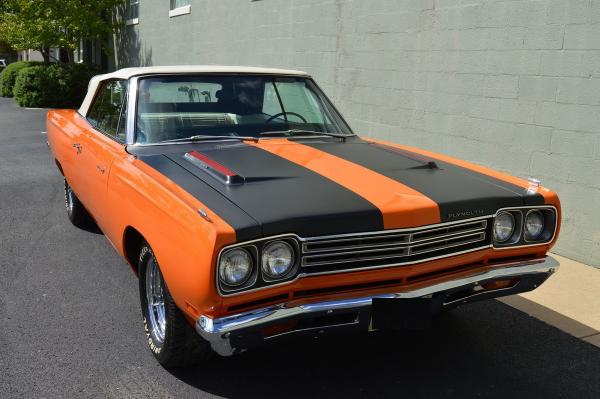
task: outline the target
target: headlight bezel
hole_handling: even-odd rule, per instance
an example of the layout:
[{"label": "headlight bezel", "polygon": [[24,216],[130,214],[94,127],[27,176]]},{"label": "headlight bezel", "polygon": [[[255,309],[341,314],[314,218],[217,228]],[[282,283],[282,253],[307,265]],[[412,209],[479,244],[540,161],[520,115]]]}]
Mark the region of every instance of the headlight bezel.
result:
[{"label": "headlight bezel", "polygon": [[[225,246],[220,251],[217,257],[215,272],[217,290],[220,296],[225,297],[246,293],[279,285],[288,283],[298,278],[298,274],[300,261],[300,246],[301,238],[294,234],[283,234],[285,235],[272,236]],[[228,251],[237,248],[242,248],[250,251],[254,261],[253,273],[250,279],[240,286],[233,287],[222,284],[219,274],[219,267],[223,255]],[[262,252],[264,247],[270,243],[278,241],[283,241],[292,247],[294,258],[292,268],[280,278],[271,278],[265,275],[262,269]]]},{"label": "headlight bezel", "polygon": [[[260,266],[263,279],[267,282],[279,281],[285,279],[289,274],[293,272],[298,256],[296,252],[291,244],[285,240],[272,240],[267,242],[262,246],[261,253],[261,259]],[[265,255],[269,247],[274,246],[280,244],[282,244],[290,250],[291,254],[291,263],[288,269],[283,273],[277,276],[270,273],[265,267]]]},{"label": "headlight bezel", "polygon": [[[492,240],[496,243],[500,244],[504,244],[508,242],[515,235],[516,231],[517,223],[517,219],[513,212],[507,211],[502,211],[497,214],[494,218],[492,225]],[[505,216],[503,215],[509,216],[512,224],[511,228],[510,233],[505,239],[497,239],[496,230],[496,226],[498,221],[500,217]]]},{"label": "headlight bezel", "polygon": [[[493,248],[499,250],[526,247],[549,244],[554,240],[558,226],[558,212],[556,207],[552,205],[540,205],[538,206],[529,206],[502,208],[497,210],[492,221],[491,242]],[[495,242],[493,234],[493,227],[497,216],[505,212],[510,212],[515,218],[515,230],[512,237],[508,240],[504,242]],[[538,239],[532,240],[525,237],[525,218],[531,211],[538,211],[544,216],[544,228]]]},{"label": "headlight bezel", "polygon": [[[233,247],[224,249],[219,255],[217,263],[216,271],[219,288],[226,292],[238,291],[254,284],[257,277],[257,256],[256,247],[252,246],[246,246],[242,247]],[[232,285],[225,281],[221,277],[221,269],[222,271],[221,263],[225,255],[230,252],[236,251],[237,250],[243,251],[249,256],[251,264],[249,274],[244,281],[236,285]]]},{"label": "headlight bezel", "polygon": [[[523,229],[524,239],[527,242],[535,242],[540,241],[544,234],[544,230],[546,229],[546,218],[543,213],[543,212],[537,209],[531,209],[525,214],[524,219],[524,225]],[[534,236],[528,236],[528,218],[534,214],[539,214],[542,219],[542,227],[538,235]]]}]

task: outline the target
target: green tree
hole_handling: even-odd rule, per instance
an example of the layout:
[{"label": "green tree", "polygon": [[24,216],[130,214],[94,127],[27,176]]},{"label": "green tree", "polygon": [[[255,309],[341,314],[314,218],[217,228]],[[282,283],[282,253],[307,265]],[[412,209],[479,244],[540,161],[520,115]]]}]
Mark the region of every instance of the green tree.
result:
[{"label": "green tree", "polygon": [[0,0],[0,39],[8,43],[17,51],[31,49],[35,49],[40,51],[46,63],[50,63],[50,48],[54,47],[69,50],[69,61],[73,60],[73,52],[83,39],[105,38],[117,29],[119,25],[113,21],[112,15],[115,8],[123,5],[124,0]]}]

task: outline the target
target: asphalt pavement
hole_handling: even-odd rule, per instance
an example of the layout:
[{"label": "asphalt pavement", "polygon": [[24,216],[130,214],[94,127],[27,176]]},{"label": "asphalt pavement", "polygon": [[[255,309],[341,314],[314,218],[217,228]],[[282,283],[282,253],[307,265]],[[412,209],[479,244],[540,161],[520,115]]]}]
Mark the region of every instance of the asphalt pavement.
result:
[{"label": "asphalt pavement", "polygon": [[0,99],[0,398],[107,397],[111,398],[150,397],[201,398],[208,397],[247,398],[343,397],[470,398],[474,397],[547,398],[600,398],[600,350],[497,301],[489,301],[458,309],[440,317],[433,330],[424,333],[362,334],[270,346],[237,357],[215,360],[205,366],[171,373],[160,367],[147,349],[144,340],[136,278],[101,233],[78,230],[69,223],[64,210],[62,180],[46,147],[45,110],[20,109],[9,99]]}]

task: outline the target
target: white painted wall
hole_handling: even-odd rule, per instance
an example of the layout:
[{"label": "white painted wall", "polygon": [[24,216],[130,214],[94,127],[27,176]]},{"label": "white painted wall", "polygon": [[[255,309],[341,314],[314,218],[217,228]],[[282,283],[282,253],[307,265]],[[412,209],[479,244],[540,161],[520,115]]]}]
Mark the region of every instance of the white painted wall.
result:
[{"label": "white painted wall", "polygon": [[228,64],[290,67],[309,71],[334,99],[358,133],[421,147],[462,158],[525,177],[534,176],[559,193],[564,207],[563,229],[556,251],[566,256],[600,267],[600,0],[224,0],[191,0],[191,14],[169,18],[169,2],[160,0],[143,0],[140,6],[139,25],[127,27],[125,45],[129,52],[120,52],[121,64]]}]

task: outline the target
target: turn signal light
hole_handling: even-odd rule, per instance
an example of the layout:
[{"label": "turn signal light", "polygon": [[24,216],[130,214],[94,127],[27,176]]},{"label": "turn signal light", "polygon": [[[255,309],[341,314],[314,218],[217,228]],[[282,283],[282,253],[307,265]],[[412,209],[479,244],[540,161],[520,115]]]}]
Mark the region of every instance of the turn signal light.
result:
[{"label": "turn signal light", "polygon": [[298,322],[296,321],[290,321],[288,322],[274,325],[266,327],[261,330],[261,334],[265,337],[270,337],[292,331],[297,326]]},{"label": "turn signal light", "polygon": [[514,284],[514,280],[497,280],[499,281],[495,281],[488,283],[482,284],[482,287],[486,290],[493,290],[502,289],[510,287]]}]

